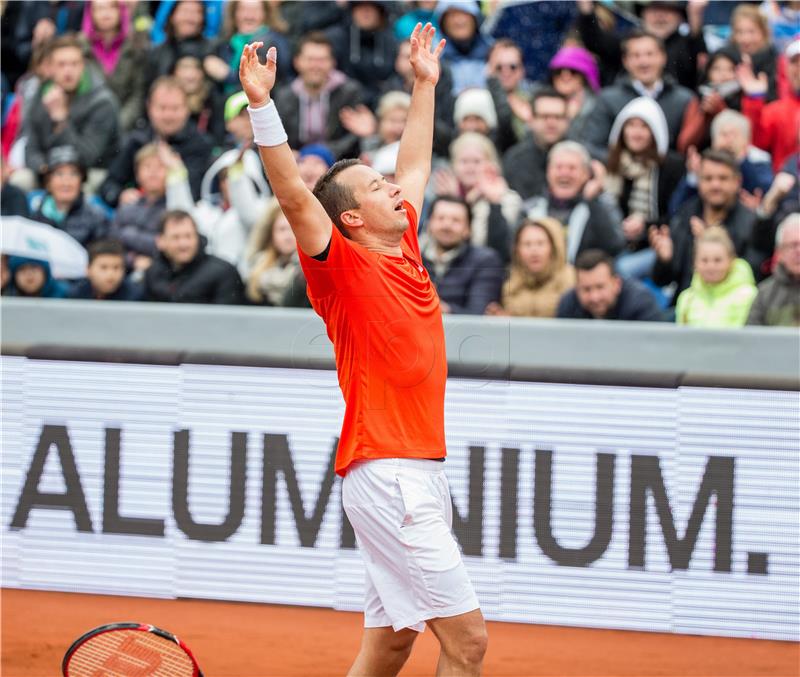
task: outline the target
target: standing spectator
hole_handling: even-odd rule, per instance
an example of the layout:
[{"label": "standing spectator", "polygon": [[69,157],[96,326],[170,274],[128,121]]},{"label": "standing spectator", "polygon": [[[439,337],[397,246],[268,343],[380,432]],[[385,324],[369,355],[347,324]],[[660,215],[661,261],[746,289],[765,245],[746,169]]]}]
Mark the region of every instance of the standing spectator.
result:
[{"label": "standing spectator", "polygon": [[162,160],[156,143],[149,143],[138,150],[134,159],[136,182],[136,192],[127,192],[125,202],[121,202],[114,215],[109,236],[121,242],[126,249],[127,267],[140,274],[148,268],[157,252],[156,241],[160,220],[166,210],[166,188],[167,168]]},{"label": "standing spectator", "polygon": [[645,286],[633,279],[624,280],[615,273],[613,259],[600,250],[588,250],[581,253],[575,263],[576,273],[576,284],[574,289],[566,293],[559,302],[556,314],[557,318],[574,319],[593,319],[635,321],[662,321],[664,317],[653,296]]},{"label": "standing spectator", "polygon": [[747,63],[740,64],[737,68],[737,75],[743,91],[742,112],[750,119],[753,129],[753,144],[771,154],[773,170],[777,173],[782,167],[787,158],[800,150],[798,142],[798,129],[800,129],[800,37],[790,43],[785,50],[788,81],[791,92],[778,100],[770,103],[765,102],[769,86],[767,75],[761,72],[756,76],[752,67]]},{"label": "standing spectator", "polygon": [[305,283],[300,267],[295,236],[276,199],[272,198],[266,207],[262,218],[252,231],[249,243],[247,261],[239,268],[246,283],[246,294],[249,301],[255,304],[264,305],[285,306],[287,294],[291,294],[295,285],[304,289]]},{"label": "standing spectator", "polygon": [[41,298],[66,298],[68,291],[68,285],[64,282],[53,278],[49,263],[44,260],[18,256],[10,256],[7,263],[11,281],[3,288],[3,296],[11,296]]},{"label": "standing spectator", "polygon": [[340,70],[346,75],[360,83],[370,106],[374,107],[384,84],[393,73],[393,68],[397,53],[397,43],[390,20],[388,2],[376,0],[352,0],[348,3],[349,13],[348,19],[328,29],[327,34],[335,49],[336,61]]},{"label": "standing spectator", "polygon": [[747,325],[784,326],[800,326],[800,213],[795,212],[787,216],[778,227],[775,240],[775,246],[777,254],[777,265],[771,277],[760,283],[758,287],[758,294],[751,308],[747,321]]},{"label": "standing spectator", "polygon": [[741,88],[736,76],[736,68],[740,61],[738,54],[729,47],[723,47],[711,55],[706,66],[703,81],[699,88],[700,98],[693,98],[688,105],[677,143],[677,149],[684,154],[693,146],[700,151],[705,150],[711,143],[710,130],[712,122],[717,115],[727,109],[741,111]]},{"label": "standing spectator", "polygon": [[485,87],[485,65],[489,56],[490,42],[479,30],[482,19],[477,2],[467,0],[440,0],[435,10],[442,36],[448,41],[442,55],[442,61],[449,65],[452,75],[452,92],[454,97],[468,87]]},{"label": "standing spectator", "polygon": [[502,305],[490,304],[486,311],[487,315],[506,315],[526,317],[555,317],[558,304],[563,294],[575,286],[575,273],[573,267],[566,263],[563,225],[554,219],[546,217],[535,220],[525,220],[516,232],[509,276],[502,288]]},{"label": "standing spectator", "polygon": [[748,261],[755,271],[766,256],[753,248],[752,240],[757,219],[755,214],[740,202],[741,175],[735,159],[724,151],[707,150],[703,154],[699,171],[698,196],[686,203],[671,221],[669,226],[651,227],[649,231],[650,243],[657,255],[652,277],[656,284],[664,286],[674,282],[678,284],[674,299],[690,285],[693,272],[694,250],[694,239],[710,226],[723,226],[734,243],[736,254]]},{"label": "standing spectator", "polygon": [[552,88],[541,88],[533,97],[531,105],[530,132],[528,136],[505,152],[503,159],[503,173],[511,188],[525,200],[540,193],[545,180],[548,152],[554,145],[563,140],[568,128],[567,99]]},{"label": "standing spectator", "polygon": [[82,166],[89,168],[105,168],[117,147],[118,133],[118,105],[113,95],[105,85],[100,74],[86,66],[83,55],[83,44],[76,35],[65,35],[53,41],[48,49],[52,79],[44,83],[25,120],[26,146],[26,166],[34,172],[41,172],[49,150],[55,147],[69,145],[78,151]]},{"label": "standing spectator", "polygon": [[768,84],[766,97],[768,101],[775,100],[777,93],[777,53],[771,42],[768,20],[755,5],[739,3],[731,16],[731,45],[738,53],[741,60],[745,60],[749,63],[756,74],[765,73]]},{"label": "standing spectator", "polygon": [[494,43],[490,49],[486,66],[486,86],[491,93],[498,120],[501,137],[510,139],[499,148],[502,153],[508,146],[521,140],[528,132],[528,125],[530,121],[530,106],[533,84],[526,79],[522,50],[515,42],[507,38],[501,38]]},{"label": "standing spectator", "polygon": [[171,74],[177,61],[183,56],[190,55],[202,60],[211,52],[212,42],[204,36],[204,31],[208,6],[200,0],[178,0],[170,6],[167,20],[165,41],[150,51],[144,69],[147,84],[154,82],[157,78]]},{"label": "standing spectator", "polygon": [[[681,86],[692,89],[696,86],[698,56],[706,50],[703,34],[703,4],[695,2],[652,1],[635,3],[636,12],[641,18],[641,27],[643,31],[656,37],[663,43],[666,57],[666,70]],[[594,11],[594,3],[590,0],[578,0],[579,15],[576,23],[583,45],[598,56],[599,60],[610,73],[619,71],[625,60],[625,45],[621,47],[616,31],[603,30]],[[681,31],[681,26],[687,20],[689,24],[688,36]]]},{"label": "standing spectator", "polygon": [[59,146],[51,149],[48,154],[44,180],[46,191],[33,215],[33,219],[51,225],[64,231],[86,247],[92,242],[106,236],[109,226],[105,213],[85,200],[82,191],[82,184],[85,179],[85,173],[78,151],[70,146]]},{"label": "standing spectator", "polygon": [[435,170],[432,182],[436,196],[464,197],[471,210],[470,241],[474,246],[489,247],[497,252],[503,262],[509,262],[511,234],[521,215],[522,199],[516,192],[510,189],[500,170],[498,157],[495,148],[488,138],[476,132],[465,132],[451,144],[451,160],[452,170],[442,168]]},{"label": "standing spectator", "polygon": [[99,240],[89,246],[89,263],[87,269],[87,277],[75,282],[69,290],[68,297],[75,299],[86,299],[120,301],[139,301],[143,299],[143,290],[139,284],[126,277],[125,249],[121,242],[113,240]]},{"label": "standing spectator", "polygon": [[[190,185],[195,199],[199,198],[201,180],[208,165],[212,147],[210,139],[197,131],[189,119],[190,115],[186,93],[173,77],[165,76],[156,80],[151,87],[147,104],[148,126],[134,130],[125,137],[121,150],[109,167],[108,175],[99,190],[99,194],[108,205],[115,207],[122,200],[123,204],[129,200],[121,197],[134,181],[134,157],[141,147],[154,141],[163,140],[179,153],[189,172]],[[132,198],[138,199],[135,189],[131,189]]]},{"label": "standing spectator", "polygon": [[145,273],[145,298],[150,301],[189,303],[230,304],[240,304],[243,300],[242,284],[237,271],[231,264],[205,252],[205,248],[191,215],[182,211],[166,212],[161,221],[157,243],[159,253]]},{"label": "standing spectator", "polygon": [[676,324],[712,328],[740,327],[744,325],[753,300],[757,293],[751,267],[746,261],[737,258],[733,243],[724,227],[712,226],[701,233],[695,240],[695,270],[690,286],[679,295],[676,306]]},{"label": "standing spectator", "polygon": [[566,229],[566,260],[572,264],[580,252],[589,249],[599,249],[612,256],[619,254],[624,246],[624,238],[611,210],[595,197],[587,198],[584,193],[592,176],[591,158],[584,147],[573,141],[562,141],[552,148],[548,156],[545,194],[528,199],[523,205],[523,210],[528,218],[533,219],[549,216],[564,224]]},{"label": "standing spectator", "polygon": [[504,274],[503,264],[496,252],[488,248],[473,246],[470,241],[470,225],[471,217],[469,205],[461,198],[445,196],[434,199],[427,222],[427,232],[422,250],[423,263],[436,287],[443,313],[483,315],[490,303],[499,301]]},{"label": "standing spectator", "polygon": [[682,124],[685,111],[694,96],[690,90],[676,83],[664,70],[667,60],[667,53],[662,41],[653,35],[634,29],[622,41],[622,62],[626,73],[618,78],[614,85],[604,88],[598,96],[597,106],[585,128],[585,140],[593,156],[602,160],[606,158],[608,136],[614,119],[628,102],[640,96],[647,96],[654,99],[664,112],[669,132],[669,147],[674,148]]},{"label": "standing spectator", "polygon": [[[218,84],[225,97],[241,89],[238,76],[238,67],[244,45],[254,42],[262,42],[263,46],[258,50],[260,58],[266,59],[266,53],[269,47],[275,46],[279,54],[288,55],[290,48],[288,40],[281,34],[284,24],[279,14],[277,4],[263,0],[227,0],[225,10],[225,19],[221,38],[217,43],[212,53],[204,59],[204,67],[209,76]],[[292,74],[289,60],[284,58],[277,61],[278,77],[285,81]]]},{"label": "standing spectator", "polygon": [[358,138],[344,127],[339,117],[339,111],[346,106],[357,106],[365,101],[360,85],[335,68],[334,52],[331,43],[323,33],[311,33],[300,39],[293,62],[298,75],[290,84],[277,90],[273,97],[287,134],[289,146],[296,150],[309,143],[325,143],[336,158],[353,157],[358,155]]},{"label": "standing spectator", "polygon": [[649,97],[640,97],[628,103],[614,120],[609,139],[609,155],[606,191],[616,199],[623,216],[622,229],[626,242],[625,252],[617,259],[617,272],[624,278],[632,277],[641,278],[649,275],[655,262],[655,252],[647,246],[647,230],[649,226],[663,223],[667,220],[670,195],[684,174],[684,160],[678,153],[668,150],[668,133],[666,120],[660,107]]}]

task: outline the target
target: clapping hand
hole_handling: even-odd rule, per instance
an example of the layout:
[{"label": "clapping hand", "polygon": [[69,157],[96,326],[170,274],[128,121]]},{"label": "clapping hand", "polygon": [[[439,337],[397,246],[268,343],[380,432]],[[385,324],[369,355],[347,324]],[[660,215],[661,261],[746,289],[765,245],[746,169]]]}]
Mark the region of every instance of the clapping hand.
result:
[{"label": "clapping hand", "polygon": [[663,262],[668,262],[672,260],[674,248],[668,225],[654,226],[649,227],[649,239],[650,245],[655,252],[659,260]]}]

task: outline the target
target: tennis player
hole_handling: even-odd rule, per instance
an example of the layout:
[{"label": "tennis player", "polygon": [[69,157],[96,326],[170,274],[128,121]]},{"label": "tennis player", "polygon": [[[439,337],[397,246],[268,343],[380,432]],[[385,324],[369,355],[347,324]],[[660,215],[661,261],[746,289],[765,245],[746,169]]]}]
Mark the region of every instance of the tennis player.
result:
[{"label": "tennis player", "polygon": [[270,93],[275,82],[277,53],[272,47],[263,66],[256,55],[261,42],[245,46],[240,63],[240,80],[248,98],[254,137],[273,190],[294,231],[312,305],[324,321],[335,351],[339,383],[347,405],[334,468],[343,478],[343,503],[366,564],[365,627],[361,648],[348,674],[372,677],[397,674],[409,656],[416,636],[429,625],[442,646],[437,675],[479,675],[487,643],[483,616],[451,529],[451,500],[442,462],[445,456],[444,399],[447,373],[444,335],[438,296],[422,264],[417,235],[419,213],[430,172],[434,111],[434,90],[439,77],[439,58],[446,41],[433,45],[434,28],[418,24],[412,34],[410,60],[415,78],[407,123],[401,140],[394,183],[357,160],[339,160],[319,181],[311,193],[302,181]]}]

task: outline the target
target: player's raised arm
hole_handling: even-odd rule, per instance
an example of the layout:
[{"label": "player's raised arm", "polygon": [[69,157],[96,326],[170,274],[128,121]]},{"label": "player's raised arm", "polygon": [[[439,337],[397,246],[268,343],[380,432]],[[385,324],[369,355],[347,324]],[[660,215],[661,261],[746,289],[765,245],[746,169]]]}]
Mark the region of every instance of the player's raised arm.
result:
[{"label": "player's raised arm", "polygon": [[430,174],[433,137],[435,87],[439,79],[440,69],[439,59],[446,42],[443,38],[434,49],[433,44],[435,30],[429,23],[424,26],[417,24],[410,38],[411,53],[410,60],[415,76],[410,107],[405,128],[401,138],[396,169],[396,182],[401,186],[405,199],[411,203],[419,215],[421,210],[425,188]]},{"label": "player's raised arm", "polygon": [[332,224],[323,207],[301,180],[293,153],[287,142],[287,137],[270,94],[275,83],[277,53],[274,46],[268,50],[266,64],[261,65],[256,52],[264,43],[256,42],[245,46],[241,57],[239,71],[240,81],[249,101],[249,110],[256,143],[272,189],[294,232],[298,245],[302,251],[310,256],[317,255],[326,248],[331,238]]}]

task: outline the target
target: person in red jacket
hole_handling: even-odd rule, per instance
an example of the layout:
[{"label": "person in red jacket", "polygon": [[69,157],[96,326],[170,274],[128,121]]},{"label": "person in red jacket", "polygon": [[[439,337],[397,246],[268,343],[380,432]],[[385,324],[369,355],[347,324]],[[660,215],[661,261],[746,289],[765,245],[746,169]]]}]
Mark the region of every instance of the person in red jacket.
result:
[{"label": "person in red jacket", "polygon": [[764,103],[768,87],[767,77],[765,73],[754,74],[751,63],[746,60],[737,67],[737,75],[744,94],[742,101],[742,112],[750,119],[753,129],[753,144],[771,153],[773,169],[777,174],[787,158],[800,149],[798,130],[800,126],[800,37],[789,43],[785,50],[787,76],[791,91],[785,96],[768,104]]}]

